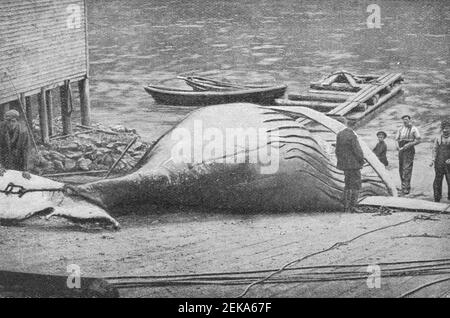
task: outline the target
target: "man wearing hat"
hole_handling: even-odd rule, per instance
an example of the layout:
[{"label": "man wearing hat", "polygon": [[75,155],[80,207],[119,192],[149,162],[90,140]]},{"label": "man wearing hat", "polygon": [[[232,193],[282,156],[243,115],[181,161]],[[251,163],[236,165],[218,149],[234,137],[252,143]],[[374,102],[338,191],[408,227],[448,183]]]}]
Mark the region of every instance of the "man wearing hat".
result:
[{"label": "man wearing hat", "polygon": [[421,137],[419,132],[417,128],[411,124],[411,118],[408,114],[401,117],[403,121],[403,125],[397,132],[396,140],[398,144],[397,149],[399,153],[399,170],[401,182],[401,189],[403,194],[409,194],[411,189],[411,180],[414,160],[415,152],[415,146],[420,143]]},{"label": "man wearing hat", "polygon": [[434,166],[435,170],[435,177],[433,185],[434,194],[434,198],[435,202],[440,202],[442,195],[442,184],[444,176],[445,176],[447,182],[448,192],[448,198],[450,201],[450,120],[448,119],[442,121],[441,126],[442,132],[441,136],[437,137],[435,140],[432,155],[432,159],[431,166],[435,165]]},{"label": "man wearing hat", "polygon": [[23,171],[23,177],[28,179],[31,177],[28,171],[29,169],[29,159],[30,155],[29,138],[27,130],[23,127],[19,121],[19,113],[15,110],[8,110],[4,116],[5,120],[0,123],[0,176],[4,175],[5,169]]},{"label": "man wearing hat", "polygon": [[345,212],[354,212],[358,213],[363,211],[356,208],[358,202],[359,192],[361,188],[362,177],[361,176],[361,170],[364,164],[364,155],[355,132],[349,127],[349,123],[345,117],[338,117],[337,120],[347,126],[337,134],[335,154],[337,158],[337,169],[344,171],[345,180],[344,197],[344,208]]}]

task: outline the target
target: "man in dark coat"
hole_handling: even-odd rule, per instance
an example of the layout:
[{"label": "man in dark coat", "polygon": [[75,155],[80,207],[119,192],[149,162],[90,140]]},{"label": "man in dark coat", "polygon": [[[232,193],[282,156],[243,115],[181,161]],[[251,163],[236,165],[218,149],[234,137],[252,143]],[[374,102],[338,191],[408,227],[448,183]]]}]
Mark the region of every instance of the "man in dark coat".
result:
[{"label": "man in dark coat", "polygon": [[23,177],[28,179],[31,177],[29,171],[30,150],[29,143],[29,136],[27,130],[22,125],[19,120],[19,113],[15,110],[10,110],[5,113],[4,119],[5,118],[4,122],[0,122],[0,176],[2,176],[6,169],[17,170],[23,172]]},{"label": "man in dark coat", "polygon": [[336,146],[337,168],[340,170],[344,171],[345,178],[344,201],[344,208],[346,212],[363,212],[356,208],[358,202],[359,192],[361,188],[361,170],[364,164],[364,156],[356,134],[349,126],[348,120],[342,117],[337,119],[347,127],[337,134]]},{"label": "man in dark coat", "polygon": [[441,124],[442,134],[435,139],[433,149],[431,166],[435,165],[434,166],[435,170],[435,177],[433,185],[434,194],[434,198],[435,202],[440,202],[442,195],[442,184],[445,175],[448,191],[448,198],[450,201],[450,120],[443,120]]}]

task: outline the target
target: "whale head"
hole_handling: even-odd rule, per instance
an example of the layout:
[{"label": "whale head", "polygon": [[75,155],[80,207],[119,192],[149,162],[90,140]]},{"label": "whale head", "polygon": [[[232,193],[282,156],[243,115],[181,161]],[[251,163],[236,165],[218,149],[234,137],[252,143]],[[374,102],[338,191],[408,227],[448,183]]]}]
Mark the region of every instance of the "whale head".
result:
[{"label": "whale head", "polygon": [[16,223],[34,217],[41,216],[45,216],[47,220],[53,217],[61,217],[76,223],[91,223],[95,222],[104,225],[111,226],[115,229],[121,228],[119,223],[107,213],[103,207],[88,198],[78,195],[72,191],[63,184],[49,179],[34,175],[29,180],[22,177],[22,173],[18,171],[8,170],[0,178],[0,220],[2,224]]}]

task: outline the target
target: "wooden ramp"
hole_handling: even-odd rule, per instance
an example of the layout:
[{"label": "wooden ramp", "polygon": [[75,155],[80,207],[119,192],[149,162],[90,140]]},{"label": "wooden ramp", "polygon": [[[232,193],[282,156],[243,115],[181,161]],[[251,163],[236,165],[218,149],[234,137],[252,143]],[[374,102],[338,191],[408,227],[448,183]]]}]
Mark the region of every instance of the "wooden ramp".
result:
[{"label": "wooden ramp", "polygon": [[[329,112],[327,113],[330,115],[334,115],[345,116],[356,107],[361,103],[365,103],[369,101],[370,98],[374,101],[372,103],[375,107],[379,102],[379,97],[375,96],[383,90],[389,90],[388,86],[389,87],[396,82],[402,79],[401,74],[399,73],[395,73],[393,74],[386,74],[378,78],[376,82],[372,84],[367,84],[367,86],[363,88],[354,96],[353,96],[348,100]],[[389,96],[386,100],[393,96],[391,88],[388,94],[384,94]]]},{"label": "wooden ramp", "polygon": [[[308,94],[289,94],[287,99],[278,99],[274,101],[277,106],[285,106],[289,107],[300,106],[310,108],[325,113],[330,116],[344,116],[350,120],[358,122],[379,108],[403,89],[400,84],[403,79],[401,73],[387,73],[381,76],[369,75],[353,75],[345,71],[341,71],[330,75],[321,81],[311,84],[312,89],[309,90]],[[352,89],[342,89],[347,86]],[[338,84],[338,86],[333,86],[333,84]]]},{"label": "wooden ramp", "polygon": [[359,205],[368,206],[386,207],[412,211],[430,212],[441,213],[450,213],[450,204],[433,202],[424,200],[407,198],[397,197],[372,196],[362,199],[359,203]]}]

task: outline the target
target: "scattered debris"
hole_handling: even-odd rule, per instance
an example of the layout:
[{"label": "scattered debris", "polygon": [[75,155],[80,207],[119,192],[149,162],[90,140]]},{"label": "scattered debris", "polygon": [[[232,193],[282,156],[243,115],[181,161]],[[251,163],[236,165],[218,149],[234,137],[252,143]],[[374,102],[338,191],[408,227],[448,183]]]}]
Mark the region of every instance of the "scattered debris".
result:
[{"label": "scattered debris", "polygon": [[[150,144],[142,141],[136,130],[120,126],[107,127],[100,124],[94,124],[90,127],[78,125],[73,130],[73,134],[66,136],[62,136],[62,126],[61,121],[58,117],[53,123],[54,131],[53,137],[48,144],[38,144],[38,153],[33,155],[32,173],[41,175],[48,174],[78,172],[108,171],[116,161],[115,171],[126,172],[132,169],[139,160],[144,155]],[[38,141],[40,132],[39,123],[36,119],[33,123],[33,131]],[[135,139],[137,140],[124,155],[118,163],[117,161],[122,154],[128,144]]]}]

